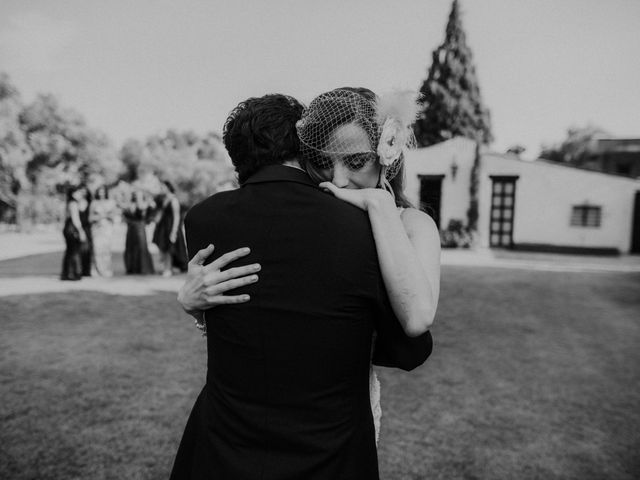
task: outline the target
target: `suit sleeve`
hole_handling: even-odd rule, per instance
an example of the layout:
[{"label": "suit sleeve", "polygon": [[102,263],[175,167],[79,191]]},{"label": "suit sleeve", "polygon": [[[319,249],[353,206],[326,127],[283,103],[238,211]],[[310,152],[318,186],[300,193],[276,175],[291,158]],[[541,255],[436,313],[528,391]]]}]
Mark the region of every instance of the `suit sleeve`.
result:
[{"label": "suit sleeve", "polygon": [[193,208],[186,213],[184,220],[184,233],[188,259],[191,260],[196,253],[201,249],[205,248],[208,244],[198,228],[197,215]]},{"label": "suit sleeve", "polygon": [[378,366],[397,368],[407,371],[411,371],[424,363],[432,352],[433,345],[432,334],[428,331],[417,337],[410,337],[405,334],[400,323],[394,314],[388,299],[384,285],[377,289],[379,302],[376,326],[377,333],[372,362]]}]

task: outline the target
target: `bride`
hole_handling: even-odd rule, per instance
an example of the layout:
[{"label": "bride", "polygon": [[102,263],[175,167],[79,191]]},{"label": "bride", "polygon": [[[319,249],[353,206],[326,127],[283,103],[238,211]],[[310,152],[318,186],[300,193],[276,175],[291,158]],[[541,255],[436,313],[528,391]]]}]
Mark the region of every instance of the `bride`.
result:
[{"label": "bride", "polygon": [[[412,206],[403,194],[405,150],[411,146],[412,138],[411,127],[416,115],[415,96],[403,91],[379,98],[370,90],[362,88],[340,88],[321,94],[310,103],[296,126],[301,145],[301,164],[320,187],[344,201],[367,212],[371,225],[383,278],[392,308],[407,335],[416,336],[427,330],[433,321],[437,307],[440,284],[440,239],[436,225],[428,215]],[[184,309],[193,316],[201,329],[206,329],[202,317],[202,311],[222,304],[241,303],[251,300],[247,295],[225,293],[253,282],[261,266],[257,264],[223,270],[226,265],[248,254],[246,248],[227,253],[205,267],[204,262],[214,251],[211,245],[195,254],[189,265],[189,276],[177,296]],[[378,438],[381,414],[379,383],[372,367],[370,378],[370,391],[372,411]]]}]

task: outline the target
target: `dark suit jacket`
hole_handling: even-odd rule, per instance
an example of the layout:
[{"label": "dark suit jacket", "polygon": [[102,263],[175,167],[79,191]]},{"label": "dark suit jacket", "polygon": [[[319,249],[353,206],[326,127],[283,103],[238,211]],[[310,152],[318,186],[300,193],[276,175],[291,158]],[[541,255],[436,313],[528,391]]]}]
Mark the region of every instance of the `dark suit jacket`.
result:
[{"label": "dark suit jacket", "polygon": [[390,307],[379,269],[373,236],[366,213],[318,189],[304,172],[287,166],[269,166],[253,176],[238,190],[216,194],[191,209],[185,219],[186,238],[190,256],[213,242],[216,256],[243,246],[251,246],[251,254],[237,264],[261,263],[260,281],[238,291],[252,295],[249,303],[219,307],[206,312],[208,357],[207,382],[191,413],[174,465],[171,479],[378,479],[377,457],[369,395],[369,374],[373,330],[378,332],[375,360],[378,364],[410,370],[424,362],[432,350],[430,334],[411,339],[405,336]]}]

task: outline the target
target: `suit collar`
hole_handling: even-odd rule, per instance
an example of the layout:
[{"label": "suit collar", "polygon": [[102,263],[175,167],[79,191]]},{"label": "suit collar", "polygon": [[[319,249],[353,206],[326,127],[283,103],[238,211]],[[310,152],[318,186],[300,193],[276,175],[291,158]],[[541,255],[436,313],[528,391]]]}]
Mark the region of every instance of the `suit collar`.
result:
[{"label": "suit collar", "polygon": [[281,165],[270,165],[262,168],[246,180],[242,185],[243,186],[250,184],[270,182],[293,182],[300,183],[314,187],[318,187],[305,172],[297,168]]}]

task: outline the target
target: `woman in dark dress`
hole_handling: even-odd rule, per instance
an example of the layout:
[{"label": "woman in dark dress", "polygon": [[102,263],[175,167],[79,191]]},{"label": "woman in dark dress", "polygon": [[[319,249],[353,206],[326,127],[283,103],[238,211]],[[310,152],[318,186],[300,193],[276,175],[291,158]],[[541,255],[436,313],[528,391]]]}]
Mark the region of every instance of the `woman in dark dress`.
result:
[{"label": "woman in dark dress", "polygon": [[188,262],[185,243],[181,225],[180,205],[175,193],[175,188],[170,181],[165,180],[162,184],[164,197],[161,207],[160,216],[155,228],[153,238],[153,243],[156,244],[160,252],[163,271],[162,275],[166,277],[171,276],[173,267],[177,268],[182,272],[186,271]]},{"label": "woman in dark dress", "polygon": [[82,225],[81,216],[81,212],[88,210],[88,203],[86,197],[86,188],[82,186],[70,187],[67,192],[66,217],[63,232],[66,244],[66,248],[63,260],[61,276],[61,280],[80,280],[83,274],[82,255],[82,251],[86,250],[87,240],[87,235]]},{"label": "woman in dark dress", "polygon": [[83,244],[81,250],[81,254],[82,276],[92,276],[93,254],[93,241],[91,224],[90,219],[90,211],[92,200],[92,195],[88,188],[84,186],[85,198],[86,202],[82,206],[79,212],[80,221],[86,237],[86,240]]},{"label": "woman in dark dress", "polygon": [[136,190],[132,194],[131,203],[123,211],[123,216],[127,223],[127,231],[124,256],[125,269],[127,274],[153,274],[154,270],[153,261],[147,246],[146,227],[150,220],[154,206],[154,203],[147,200],[143,192]]}]

